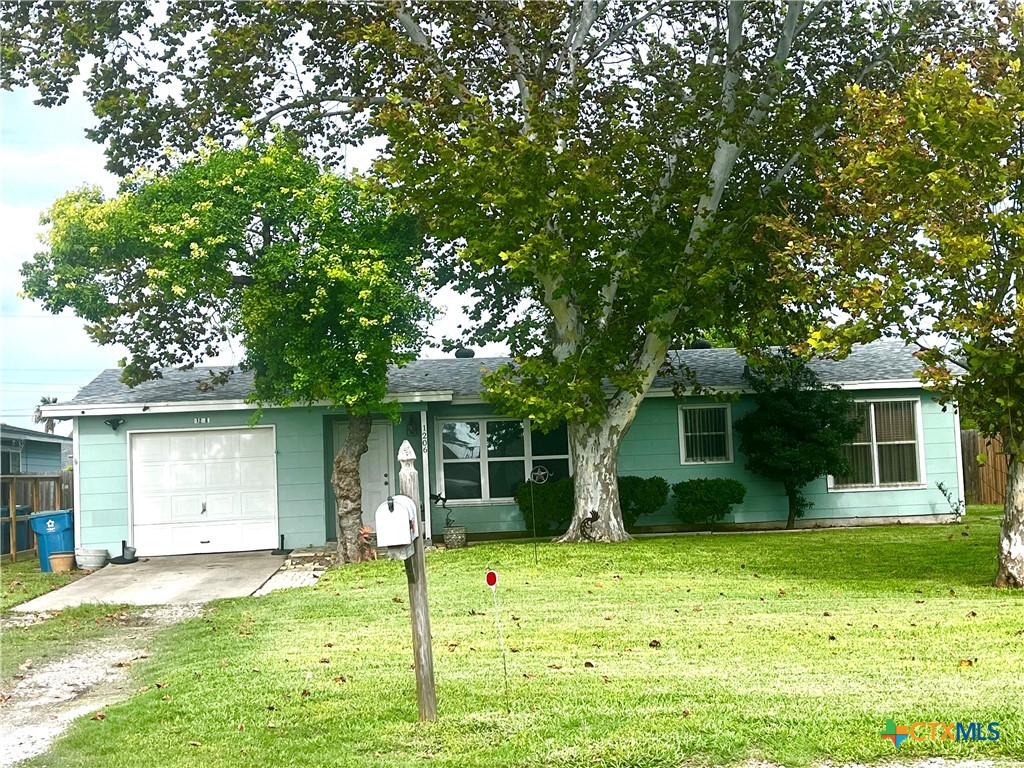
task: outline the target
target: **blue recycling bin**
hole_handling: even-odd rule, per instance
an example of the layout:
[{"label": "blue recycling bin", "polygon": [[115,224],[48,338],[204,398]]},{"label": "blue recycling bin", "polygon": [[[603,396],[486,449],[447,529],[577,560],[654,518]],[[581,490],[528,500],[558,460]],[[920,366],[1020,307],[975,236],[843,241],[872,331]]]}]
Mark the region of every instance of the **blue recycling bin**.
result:
[{"label": "blue recycling bin", "polygon": [[40,567],[43,572],[52,572],[49,560],[50,554],[62,552],[74,552],[73,510],[60,510],[56,511],[41,512],[31,515],[29,519],[37,538],[37,549],[40,561]]},{"label": "blue recycling bin", "polygon": [[[28,518],[32,511],[30,507],[19,504],[16,508],[16,518],[15,522],[16,534],[16,547],[19,552],[27,550],[29,546],[29,522]],[[0,552],[5,555],[9,554],[10,546],[10,520],[8,514],[8,507],[4,504],[0,509]]]}]

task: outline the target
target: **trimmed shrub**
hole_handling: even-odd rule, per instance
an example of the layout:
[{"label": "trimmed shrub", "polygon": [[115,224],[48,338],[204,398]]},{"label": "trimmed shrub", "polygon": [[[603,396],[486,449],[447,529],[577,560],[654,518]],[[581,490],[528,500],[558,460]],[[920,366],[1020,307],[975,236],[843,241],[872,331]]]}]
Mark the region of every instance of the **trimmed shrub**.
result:
[{"label": "trimmed shrub", "polygon": [[672,490],[676,498],[675,514],[683,523],[695,525],[705,523],[713,530],[714,523],[730,513],[733,505],[742,502],[745,497],[746,488],[739,480],[725,478],[700,478],[673,484]]},{"label": "trimmed shrub", "polygon": [[[514,498],[523,515],[527,531],[531,536],[535,529],[538,535],[546,535],[555,530],[561,532],[567,530],[572,517],[574,494],[574,485],[571,476],[539,485],[529,480],[521,484],[515,489]],[[534,529],[534,517],[536,513],[536,526]]]},{"label": "trimmed shrub", "polygon": [[643,478],[636,476],[619,476],[618,481],[618,486],[622,515],[625,527],[629,532],[634,529],[639,518],[644,515],[655,513],[667,503],[669,491],[669,483],[663,478],[658,476],[647,478]]},{"label": "trimmed shrub", "polygon": [[[537,485],[529,481],[519,484],[513,497],[523,515],[528,534],[534,531],[534,514],[537,514],[536,527],[537,535],[545,535],[551,532],[567,530],[572,516],[574,496],[574,483],[571,477]],[[618,487],[624,524],[627,530],[633,530],[639,517],[655,512],[667,503],[669,488],[667,481],[660,477],[643,478],[634,476],[618,477]]]}]

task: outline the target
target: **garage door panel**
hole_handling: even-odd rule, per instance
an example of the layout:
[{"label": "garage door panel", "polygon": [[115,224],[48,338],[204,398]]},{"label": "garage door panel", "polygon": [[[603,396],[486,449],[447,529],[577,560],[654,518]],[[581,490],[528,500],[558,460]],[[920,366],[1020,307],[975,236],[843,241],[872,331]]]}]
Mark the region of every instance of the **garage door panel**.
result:
[{"label": "garage door panel", "polygon": [[170,467],[166,464],[156,464],[138,463],[135,468],[135,485],[141,488],[149,488],[162,487],[167,484]]},{"label": "garage door panel", "polygon": [[271,491],[253,491],[242,493],[240,498],[241,504],[241,514],[245,519],[268,518],[272,518],[274,514],[274,497]]},{"label": "garage door panel", "polygon": [[238,460],[222,460],[205,463],[205,487],[210,488],[235,487],[241,485],[241,474]]},{"label": "garage door panel", "polygon": [[161,555],[267,549],[277,545],[276,453],[273,429],[257,428],[249,430],[201,430],[161,433],[132,433],[131,453],[133,541],[140,555]]},{"label": "garage door panel", "polygon": [[237,433],[224,433],[210,432],[205,437],[205,457],[208,459],[231,458],[239,456],[239,439]]},{"label": "garage door panel", "polygon": [[178,461],[199,460],[204,459],[203,439],[193,434],[171,434],[166,438],[168,458]]},{"label": "garage door panel", "polygon": [[202,520],[202,506],[204,498],[202,494],[194,494],[192,495],[175,495],[168,498],[168,505],[171,510],[171,518],[169,522],[183,522],[198,521]]},{"label": "garage door panel", "polygon": [[238,493],[208,493],[206,496],[206,517],[211,521],[239,519],[241,516],[241,506]]},{"label": "garage door panel", "polygon": [[175,491],[179,490],[190,491],[202,487],[203,482],[204,466],[202,462],[175,462],[167,465],[170,477],[168,489]]},{"label": "garage door panel", "polygon": [[173,519],[169,497],[163,496],[136,496],[134,507],[136,525],[145,524],[161,524],[170,523]]},{"label": "garage door panel", "polygon": [[263,458],[269,456],[273,456],[275,449],[273,437],[271,430],[260,430],[253,432],[247,432],[239,435],[239,455],[244,458],[248,458],[252,457]]},{"label": "garage door panel", "polygon": [[274,488],[276,473],[274,458],[248,458],[240,463],[240,477],[241,485],[250,488]]},{"label": "garage door panel", "polygon": [[144,440],[136,438],[133,443],[132,452],[133,459],[136,463],[149,460],[164,461],[168,455],[168,437],[161,435],[147,435]]}]

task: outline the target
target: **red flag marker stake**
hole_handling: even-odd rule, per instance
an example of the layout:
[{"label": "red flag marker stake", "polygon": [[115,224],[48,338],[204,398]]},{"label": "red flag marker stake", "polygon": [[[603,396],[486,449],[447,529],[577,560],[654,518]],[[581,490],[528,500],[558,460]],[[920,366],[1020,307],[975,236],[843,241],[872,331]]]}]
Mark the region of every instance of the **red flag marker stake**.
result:
[{"label": "red flag marker stake", "polygon": [[492,570],[487,570],[485,578],[486,585],[492,590],[496,625],[502,657],[504,678],[504,696],[506,708],[506,712],[510,714],[508,678],[507,663],[499,610],[496,594],[496,588],[498,580],[498,576],[496,572]]}]

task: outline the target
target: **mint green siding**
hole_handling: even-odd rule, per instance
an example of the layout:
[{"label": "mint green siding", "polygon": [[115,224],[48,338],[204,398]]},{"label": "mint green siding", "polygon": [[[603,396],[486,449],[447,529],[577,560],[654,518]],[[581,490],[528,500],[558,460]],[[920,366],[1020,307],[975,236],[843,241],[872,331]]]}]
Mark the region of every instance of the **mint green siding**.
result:
[{"label": "mint green siding", "polygon": [[[815,519],[830,520],[841,518],[939,515],[952,513],[949,504],[936,485],[941,482],[956,496],[959,490],[956,454],[955,416],[950,409],[946,414],[929,394],[913,390],[874,390],[853,393],[857,399],[896,399],[920,398],[925,474],[921,488],[912,488],[830,491],[823,476],[806,487],[805,493],[814,505],[805,518],[811,525]],[[661,476],[671,484],[699,477],[738,479],[747,487],[746,499],[725,522],[752,524],[784,521],[787,516],[787,501],[781,484],[771,482],[745,469],[745,458],[738,448],[738,437],[733,433],[733,460],[729,463],[698,465],[680,463],[678,401],[672,397],[647,398],[641,407],[620,451],[619,475]],[[671,525],[679,523],[671,513],[672,497],[660,513],[639,519],[640,526]],[[732,422],[736,421],[755,408],[752,398],[742,397],[730,404]],[[685,405],[712,405],[719,404],[709,398],[690,398]]]},{"label": "mint green siding", "polygon": [[[78,417],[80,460],[76,468],[80,508],[77,512],[81,526],[79,546],[104,547],[116,554],[123,539],[130,539],[127,432],[138,430],[165,430],[212,429],[247,426],[251,411],[206,411],[201,414],[209,423],[195,424],[196,413],[126,415],[124,424],[115,433],[104,422],[104,417]],[[285,535],[287,547],[324,544],[325,540],[324,450],[323,409],[265,409],[259,425],[274,425],[276,433],[279,533]]]},{"label": "mint green siding", "polygon": [[[127,433],[131,431],[178,429],[212,429],[247,426],[251,413],[248,409],[167,414],[129,414],[116,433],[99,417],[78,417],[79,460],[76,469],[80,500],[81,546],[104,547],[116,553],[122,539],[130,539]],[[330,480],[334,450],[334,423],[346,417],[328,408],[265,409],[260,425],[274,425],[276,433],[279,533],[285,535],[287,548],[321,544],[335,536],[335,505]],[[959,494],[954,413],[944,412],[928,393],[907,389],[854,392],[857,399],[920,398],[925,476],[920,488],[843,491],[829,490],[824,477],[809,485],[805,493],[814,504],[806,523],[847,518],[937,516],[953,511],[936,484],[943,483],[955,497]],[[701,465],[680,463],[679,401],[672,397],[647,397],[621,447],[619,475],[663,476],[670,484],[697,477],[728,477],[741,480],[747,487],[746,499],[725,522],[756,525],[784,522],[787,504],[782,487],[748,472],[734,433],[732,462]],[[419,413],[426,410],[429,436],[429,479],[432,492],[442,487],[437,422],[441,419],[497,416],[489,405],[458,405],[433,403],[407,404],[391,431],[395,450],[408,439],[418,455],[417,468],[423,474]],[[455,524],[466,526],[471,533],[526,533],[521,513],[513,502],[449,502]],[[671,497],[664,509],[639,521],[640,526],[676,526]],[[429,503],[434,538],[440,539],[448,511]],[[733,423],[754,407],[751,398],[743,397],[729,404]],[[392,463],[391,488],[398,493],[398,460]],[[690,398],[685,405],[717,404],[709,398]],[[196,416],[210,419],[208,423],[195,424]]]}]

